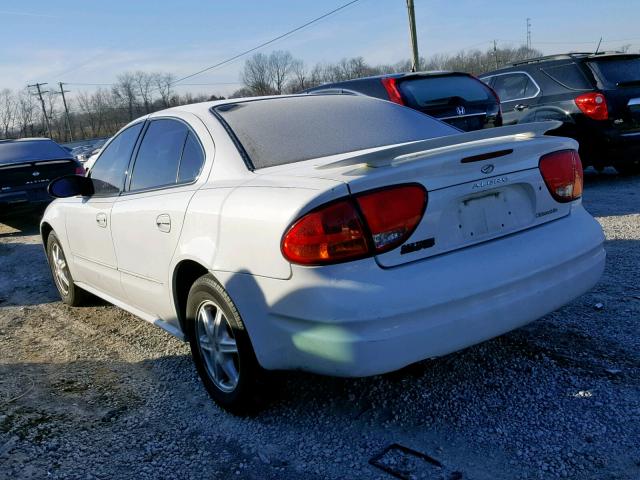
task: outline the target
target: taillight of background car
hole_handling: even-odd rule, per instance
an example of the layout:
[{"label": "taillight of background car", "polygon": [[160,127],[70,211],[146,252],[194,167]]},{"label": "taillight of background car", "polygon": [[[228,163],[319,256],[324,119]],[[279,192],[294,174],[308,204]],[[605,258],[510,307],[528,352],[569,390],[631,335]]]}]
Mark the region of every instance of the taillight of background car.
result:
[{"label": "taillight of background car", "polygon": [[389,100],[393,102],[401,105],[405,105],[405,103],[398,88],[397,82],[395,78],[391,78],[387,77],[388,78],[381,78],[381,82],[387,92],[389,96]]},{"label": "taillight of background car", "polygon": [[579,109],[588,117],[595,120],[608,120],[608,110],[605,97],[600,93],[592,92],[580,95],[574,100]]},{"label": "taillight of background car", "polygon": [[319,265],[336,263],[363,258],[388,251],[402,244],[410,237],[422,218],[427,204],[427,192],[421,185],[409,184],[366,192],[321,206],[301,217],[289,228],[282,240],[282,253],[290,262],[306,265]]},{"label": "taillight of background car", "polygon": [[564,150],[548,154],[541,157],[539,163],[539,168],[546,185],[550,193],[555,200],[562,203],[570,202],[581,197],[583,188],[583,170],[581,161],[578,152],[574,150]]}]

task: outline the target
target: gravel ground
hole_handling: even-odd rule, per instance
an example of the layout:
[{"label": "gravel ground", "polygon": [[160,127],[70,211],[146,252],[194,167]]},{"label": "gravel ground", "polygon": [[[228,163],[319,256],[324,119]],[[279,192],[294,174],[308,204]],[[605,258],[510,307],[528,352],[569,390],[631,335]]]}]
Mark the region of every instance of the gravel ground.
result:
[{"label": "gravel ground", "polygon": [[[0,478],[112,478],[352,479],[394,478],[368,461],[377,455],[377,464],[410,478],[471,479],[559,478],[636,479],[640,477],[640,320],[640,177],[622,178],[608,171],[603,174],[587,172],[584,203],[606,231],[608,259],[605,275],[593,291],[529,326],[456,354],[420,363],[393,374],[357,380],[335,379],[299,373],[281,374],[273,400],[254,418],[238,418],[227,414],[210,401],[196,375],[187,346],[167,334],[117,308],[97,301],[94,306],[72,309],[60,303],[49,274],[37,232],[37,216],[15,217],[0,224]],[[396,447],[385,451],[394,442],[417,452]]]}]

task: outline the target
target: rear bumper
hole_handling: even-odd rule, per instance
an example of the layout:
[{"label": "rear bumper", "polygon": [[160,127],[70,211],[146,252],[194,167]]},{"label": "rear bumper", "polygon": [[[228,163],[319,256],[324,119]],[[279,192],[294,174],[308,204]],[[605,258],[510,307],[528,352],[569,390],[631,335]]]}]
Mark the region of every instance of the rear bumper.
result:
[{"label": "rear bumper", "polygon": [[564,305],[594,286],[604,269],[605,256],[602,231],[598,223],[578,205],[568,217],[494,241],[391,269],[382,269],[371,259],[328,267],[308,268],[294,266],[291,280],[278,280],[246,274],[215,272],[235,302],[248,330],[260,364],[267,369],[298,369],[336,376],[365,376],[389,372],[423,359],[445,355],[502,334],[526,324]]},{"label": "rear bumper", "polygon": [[41,186],[26,188],[15,187],[14,189],[0,191],[0,206],[4,207],[17,205],[34,204],[41,204],[50,202],[52,199],[49,195],[46,189],[46,185]]}]

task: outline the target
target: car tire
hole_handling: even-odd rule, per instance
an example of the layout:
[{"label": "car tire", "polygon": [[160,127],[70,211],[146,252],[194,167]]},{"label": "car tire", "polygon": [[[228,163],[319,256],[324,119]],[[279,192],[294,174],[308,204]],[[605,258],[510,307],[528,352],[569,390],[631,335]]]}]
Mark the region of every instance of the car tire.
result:
[{"label": "car tire", "polygon": [[261,402],[260,396],[264,373],[257,361],[249,336],[234,303],[223,288],[212,275],[207,274],[195,281],[189,292],[186,311],[187,331],[193,359],[199,375],[211,398],[223,408],[235,414],[243,415],[251,413],[257,409]]},{"label": "car tire", "polygon": [[51,232],[48,237],[46,250],[49,264],[54,282],[63,302],[71,306],[80,306],[86,304],[88,295],[86,291],[75,285],[67,263],[66,257],[62,248],[60,241],[55,233]]}]

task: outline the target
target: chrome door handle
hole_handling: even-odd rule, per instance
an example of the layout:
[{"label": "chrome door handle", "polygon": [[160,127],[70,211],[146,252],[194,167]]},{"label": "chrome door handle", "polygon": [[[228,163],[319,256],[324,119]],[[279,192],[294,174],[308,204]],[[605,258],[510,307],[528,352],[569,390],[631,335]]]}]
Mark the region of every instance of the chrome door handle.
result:
[{"label": "chrome door handle", "polygon": [[517,104],[516,106],[515,104],[514,110],[518,111],[522,111],[528,108],[528,105],[522,104]]},{"label": "chrome door handle", "polygon": [[107,226],[107,217],[106,213],[101,212],[96,215],[96,222],[99,227],[106,228]]},{"label": "chrome door handle", "polygon": [[171,220],[169,215],[167,214],[160,214],[156,219],[156,225],[159,230],[166,233],[170,232],[171,228]]}]

